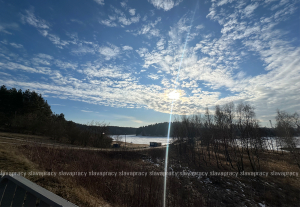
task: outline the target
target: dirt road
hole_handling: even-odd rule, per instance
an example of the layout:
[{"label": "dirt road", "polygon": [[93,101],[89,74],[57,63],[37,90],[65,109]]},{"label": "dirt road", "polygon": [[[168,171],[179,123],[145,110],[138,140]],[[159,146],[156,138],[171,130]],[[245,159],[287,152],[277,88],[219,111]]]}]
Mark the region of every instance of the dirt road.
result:
[{"label": "dirt road", "polygon": [[[49,147],[62,148],[69,148],[81,150],[105,151],[129,151],[146,150],[153,149],[153,147],[149,147],[148,145],[144,144],[136,144],[128,143],[127,142],[126,147],[122,143],[120,148],[101,148],[87,147],[83,147],[75,145],[59,143],[47,137],[45,137],[34,135],[19,134],[15,133],[0,132],[0,143],[10,144],[15,145],[36,145]],[[161,146],[159,147],[154,147],[157,148],[164,148],[167,146]]]}]

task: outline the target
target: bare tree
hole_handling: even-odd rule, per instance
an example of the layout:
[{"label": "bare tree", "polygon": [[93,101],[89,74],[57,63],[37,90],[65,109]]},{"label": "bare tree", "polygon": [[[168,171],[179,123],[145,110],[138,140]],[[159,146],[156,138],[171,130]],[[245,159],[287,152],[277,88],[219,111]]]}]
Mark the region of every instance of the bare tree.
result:
[{"label": "bare tree", "polygon": [[259,159],[260,148],[259,145],[261,145],[261,138],[259,132],[259,125],[258,121],[255,117],[254,107],[248,104],[241,103],[237,106],[236,111],[236,128],[239,135],[239,139],[241,144],[239,151],[240,159],[238,163],[237,164],[239,170],[244,170],[243,159],[244,152],[246,152],[248,156],[247,156],[249,160],[252,170],[255,171],[259,168],[260,168]]},{"label": "bare tree", "polygon": [[[207,107],[203,117],[199,115],[195,116],[181,116],[173,126],[173,136],[178,152],[181,157],[186,157],[188,161],[192,161],[196,164],[197,160],[199,167],[202,160],[207,164],[214,160],[216,163],[218,168],[222,168],[224,163],[221,158],[225,156],[225,164],[234,169],[237,167],[238,171],[244,171],[244,159],[248,159],[251,167],[254,172],[260,169],[260,156],[262,149],[262,139],[260,133],[258,120],[255,117],[254,107],[248,104],[241,103],[236,107],[232,102],[221,106],[217,105],[215,108],[215,112],[213,115]],[[198,147],[198,143],[201,143],[201,148]]]},{"label": "bare tree", "polygon": [[281,141],[285,144],[286,147],[294,157],[296,162],[297,162],[298,167],[300,168],[300,157],[299,152],[297,152],[296,140],[295,137],[296,131],[300,130],[299,129],[299,117],[298,113],[290,114],[284,111],[277,110],[276,123],[276,131],[277,135]]}]

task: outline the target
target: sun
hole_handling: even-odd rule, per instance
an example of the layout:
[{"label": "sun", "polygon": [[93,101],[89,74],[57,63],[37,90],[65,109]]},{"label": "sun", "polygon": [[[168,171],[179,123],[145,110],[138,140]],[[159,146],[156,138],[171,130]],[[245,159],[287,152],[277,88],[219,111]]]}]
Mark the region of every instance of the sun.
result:
[{"label": "sun", "polygon": [[168,94],[169,99],[176,100],[180,98],[180,93],[175,90],[171,92]]}]

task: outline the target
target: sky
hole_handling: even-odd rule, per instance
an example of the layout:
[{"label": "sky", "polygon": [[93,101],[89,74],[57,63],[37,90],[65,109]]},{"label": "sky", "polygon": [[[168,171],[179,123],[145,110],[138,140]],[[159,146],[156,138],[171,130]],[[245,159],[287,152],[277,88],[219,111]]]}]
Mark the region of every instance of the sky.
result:
[{"label": "sky", "polygon": [[168,122],[173,95],[178,96],[174,103],[173,115],[203,114],[206,107],[214,111],[215,105],[223,105],[230,102],[250,104],[255,107],[256,116],[263,126],[270,127],[269,120],[275,120],[277,108],[291,113],[300,112],[300,2],[292,0],[239,1],[227,0],[134,0],[130,1],[108,0],[68,0],[62,1],[38,0],[24,1],[18,0],[0,1],[0,85],[4,85],[8,88],[29,89],[42,94],[56,114],[64,113],[66,119],[85,124],[93,120],[106,123],[113,126],[137,127],[160,122]]}]

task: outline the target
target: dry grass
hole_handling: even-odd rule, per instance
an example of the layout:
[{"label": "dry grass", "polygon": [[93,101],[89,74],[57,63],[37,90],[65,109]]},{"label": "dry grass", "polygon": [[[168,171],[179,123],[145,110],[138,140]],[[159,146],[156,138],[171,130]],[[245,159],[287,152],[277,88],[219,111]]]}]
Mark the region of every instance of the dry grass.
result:
[{"label": "dry grass", "polygon": [[0,137],[5,137],[10,138],[21,139],[28,140],[26,139],[36,140],[40,140],[51,139],[48,137],[35,135],[27,134],[14,133],[8,132],[0,132]]},{"label": "dry grass", "polygon": [[[149,172],[151,170],[151,166],[141,161],[139,152],[131,151],[92,151],[69,149],[60,149],[35,146],[23,146],[19,148],[29,159],[38,164],[41,169],[50,169],[54,172],[92,172],[90,171],[99,172]],[[162,206],[157,203],[162,204],[162,187],[163,179],[162,177],[128,176],[75,176],[73,177],[61,176],[61,178],[68,180],[74,184],[79,189],[83,188],[94,197],[101,197],[108,203],[110,203],[114,206]],[[65,188],[72,188],[70,185]]]},{"label": "dry grass", "polygon": [[1,144],[0,147],[0,170],[10,172],[28,172],[36,169],[36,165],[28,160],[25,156],[20,155],[20,154],[14,146],[7,144]]},{"label": "dry grass", "polygon": [[110,207],[111,205],[99,197],[100,196],[96,197],[95,196],[90,194],[86,189],[80,186],[76,185],[72,179],[68,178],[58,177],[48,176],[42,177],[36,176],[32,176],[32,181],[39,185],[71,202],[79,206],[93,207],[97,206],[106,207]]},{"label": "dry grass", "polygon": [[[92,207],[97,206],[103,206],[107,207],[111,205],[101,199],[90,194],[87,190],[82,187],[76,185],[71,179],[67,178],[46,176],[42,177],[38,176],[26,176],[26,178],[30,180],[52,192],[64,198],[77,205],[82,206]],[[8,144],[0,144],[0,171],[11,172],[27,172],[27,174],[32,171],[40,172],[45,170],[25,157],[19,150],[16,146]]]},{"label": "dry grass", "polygon": [[[31,143],[46,144],[54,144],[58,146],[71,147],[78,148],[82,148],[82,146],[68,144],[67,141],[64,143],[59,143],[49,137],[43,136],[33,135],[27,134],[23,134],[7,132],[0,132],[0,143],[7,144],[5,143],[16,144],[27,144]],[[147,148],[150,146],[146,144],[135,144],[126,142],[126,148],[131,149],[142,149]],[[121,148],[125,148],[125,142],[120,142],[120,144]],[[99,150],[99,148],[87,147],[86,148],[90,149]],[[104,149],[100,149],[103,150],[118,150],[116,149],[106,148]],[[114,141],[111,143],[114,144],[118,142]]]}]

